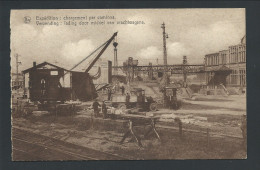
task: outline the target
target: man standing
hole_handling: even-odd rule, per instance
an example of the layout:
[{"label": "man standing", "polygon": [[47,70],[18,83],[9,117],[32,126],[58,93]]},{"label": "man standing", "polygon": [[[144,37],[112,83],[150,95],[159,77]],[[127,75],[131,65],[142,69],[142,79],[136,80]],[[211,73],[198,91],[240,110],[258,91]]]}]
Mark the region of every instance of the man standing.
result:
[{"label": "man standing", "polygon": [[97,117],[99,116],[99,109],[98,108],[100,105],[97,100],[95,100],[92,105],[94,112],[94,116]]},{"label": "man standing", "polygon": [[101,107],[102,107],[103,118],[106,119],[107,117],[107,108],[104,100]]},{"label": "man standing", "polygon": [[111,96],[112,92],[110,88],[106,89],[109,91],[107,91],[108,95],[108,100],[111,100]]},{"label": "man standing", "polygon": [[126,95],[126,108],[127,108],[131,107],[129,106],[130,102],[130,96],[128,92]]},{"label": "man standing", "polygon": [[122,91],[122,95],[126,94],[125,93],[125,87],[123,86],[121,87]]},{"label": "man standing", "polygon": [[141,93],[138,93],[137,98],[137,106],[136,104],[137,109],[138,109],[142,110],[143,104],[143,98]]}]

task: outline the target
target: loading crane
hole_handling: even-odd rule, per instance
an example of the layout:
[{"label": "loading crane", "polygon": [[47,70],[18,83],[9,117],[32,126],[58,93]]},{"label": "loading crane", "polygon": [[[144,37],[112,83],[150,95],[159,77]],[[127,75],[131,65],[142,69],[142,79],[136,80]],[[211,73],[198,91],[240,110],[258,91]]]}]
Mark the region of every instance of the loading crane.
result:
[{"label": "loading crane", "polygon": [[[102,55],[105,51],[107,48],[115,38],[117,36],[117,32],[115,32],[109,40],[108,40],[83,59],[68,71],[71,72],[72,72],[71,93],[71,97],[73,93],[75,95],[79,98],[83,100],[90,100],[97,97],[96,89],[95,88],[92,80],[100,76],[92,76],[88,73],[94,65]],[[73,72],[73,70],[81,64],[87,59],[91,56],[95,54],[99,49],[101,51],[98,53],[94,59],[85,70],[84,72]],[[90,96],[89,98],[85,99],[84,95],[85,96]],[[100,67],[98,72],[100,73]],[[73,80],[73,75],[75,75],[74,78]]]},{"label": "loading crane", "polygon": [[[97,97],[97,92],[92,80],[99,76],[92,76],[88,73],[117,35],[116,31],[108,40],[83,59],[69,70],[59,67],[50,63],[46,62],[36,65],[35,61],[32,67],[23,71],[23,75],[24,74],[28,75],[28,84],[29,84],[27,96],[33,102],[40,102],[43,106],[47,105],[48,109],[50,105],[50,107],[57,106],[57,104],[63,104],[65,101],[78,99],[82,101],[86,101],[91,100]],[[94,55],[96,55],[84,72],[72,71],[81,64],[88,58]],[[68,81],[67,84],[62,84],[66,77]]]}]

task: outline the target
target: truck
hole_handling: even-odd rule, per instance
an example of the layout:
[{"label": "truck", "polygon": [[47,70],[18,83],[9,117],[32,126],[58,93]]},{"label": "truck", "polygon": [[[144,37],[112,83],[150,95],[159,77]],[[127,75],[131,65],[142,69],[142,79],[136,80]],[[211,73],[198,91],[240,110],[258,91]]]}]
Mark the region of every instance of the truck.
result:
[{"label": "truck", "polygon": [[142,111],[156,111],[158,107],[157,106],[157,102],[151,97],[150,96],[148,97],[145,96],[145,90],[144,90],[140,88],[134,88],[130,93],[130,99],[128,103],[126,100],[126,96],[128,95],[120,95],[112,96],[112,100],[110,101],[106,101],[106,103],[112,106],[112,107],[124,110],[128,109],[137,108],[141,110]]}]

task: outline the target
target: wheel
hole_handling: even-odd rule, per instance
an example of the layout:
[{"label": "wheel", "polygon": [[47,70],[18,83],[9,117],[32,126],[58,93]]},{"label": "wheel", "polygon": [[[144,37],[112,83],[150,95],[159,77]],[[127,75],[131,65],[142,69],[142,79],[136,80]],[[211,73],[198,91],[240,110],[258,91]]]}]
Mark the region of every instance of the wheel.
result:
[{"label": "wheel", "polygon": [[151,103],[149,107],[150,111],[156,111],[157,109],[157,103]]}]

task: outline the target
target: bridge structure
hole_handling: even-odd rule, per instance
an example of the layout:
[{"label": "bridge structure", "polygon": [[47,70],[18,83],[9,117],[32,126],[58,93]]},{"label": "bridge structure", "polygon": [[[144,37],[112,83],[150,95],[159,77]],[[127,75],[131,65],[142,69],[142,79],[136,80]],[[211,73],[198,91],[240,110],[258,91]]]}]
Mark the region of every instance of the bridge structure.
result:
[{"label": "bridge structure", "polygon": [[155,74],[153,73],[157,73],[157,77],[161,77],[165,75],[166,72],[168,75],[172,75],[176,74],[183,75],[183,79],[186,84],[187,79],[187,75],[191,75],[204,73],[206,72],[205,65],[203,64],[183,64],[171,65],[167,65],[167,67],[164,66],[166,65],[152,65],[150,62],[149,65],[141,65],[125,63],[124,64],[123,66],[117,66],[112,68],[119,70],[120,70],[126,75],[127,79],[127,81],[134,81],[135,76],[143,76],[148,75],[149,79],[153,79]]},{"label": "bridge structure", "polygon": [[[205,64],[188,64],[187,57],[188,56],[183,56],[183,62],[182,64],[170,65],[167,63],[167,56],[166,39],[169,38],[167,33],[166,32],[165,23],[164,23],[160,26],[163,30],[163,64],[161,65],[152,65],[152,63],[149,63],[149,65],[138,65],[138,60],[134,60],[134,58],[132,57],[128,57],[128,60],[124,61],[122,66],[118,66],[117,55],[117,50],[116,48],[118,44],[115,40],[114,45],[115,48],[114,53],[114,65],[113,69],[114,71],[114,75],[117,75],[119,69],[120,70],[126,75],[128,81],[130,81],[134,80],[134,77],[138,75],[143,74],[144,75],[148,73],[148,77],[153,80],[153,73],[157,73],[158,77],[164,76],[165,86],[168,84],[166,80],[168,79],[168,75],[171,74],[171,75],[176,74],[182,74],[183,76],[184,82],[186,82],[187,78],[187,74],[197,74],[206,72],[205,69]],[[157,59],[157,64],[158,62],[158,57]],[[158,75],[160,74],[161,76]]]},{"label": "bridge structure", "polygon": [[[205,65],[203,64],[196,64],[198,65],[192,64],[179,64],[175,65],[167,65],[166,73],[167,72],[171,74],[191,74],[204,73],[205,71]],[[164,72],[165,70],[165,65],[145,65],[141,66],[129,65],[125,65],[123,66],[117,66],[112,68],[114,68],[122,70],[124,73],[128,73],[130,69],[133,73],[139,72],[147,73],[152,72]]]}]

